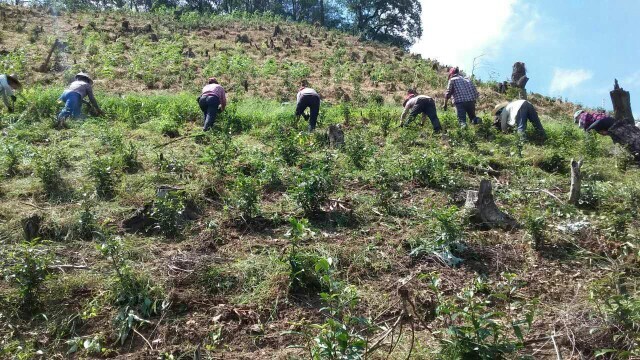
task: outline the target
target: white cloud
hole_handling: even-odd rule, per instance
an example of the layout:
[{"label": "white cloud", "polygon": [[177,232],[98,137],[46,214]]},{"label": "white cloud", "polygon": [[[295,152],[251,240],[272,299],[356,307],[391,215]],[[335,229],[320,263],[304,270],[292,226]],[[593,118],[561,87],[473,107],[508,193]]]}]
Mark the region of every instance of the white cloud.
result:
[{"label": "white cloud", "polygon": [[564,92],[564,91],[576,88],[584,82],[589,80],[593,77],[593,73],[591,71],[583,69],[567,69],[555,68],[549,91],[552,94],[559,94]]},{"label": "white cloud", "polygon": [[636,71],[636,72],[620,80],[620,86],[624,88],[625,87],[630,87],[628,88],[640,86],[640,71]]},{"label": "white cloud", "polygon": [[[481,1],[459,0],[442,1],[438,0],[421,0],[422,12],[423,37],[410,49],[414,52],[448,65],[456,65],[470,72],[473,65],[473,58],[484,54],[488,58],[495,56],[499,49],[502,42],[508,37],[513,19],[515,5],[522,0],[485,0]],[[531,24],[527,24],[528,34],[532,34],[538,19],[529,19]]]}]

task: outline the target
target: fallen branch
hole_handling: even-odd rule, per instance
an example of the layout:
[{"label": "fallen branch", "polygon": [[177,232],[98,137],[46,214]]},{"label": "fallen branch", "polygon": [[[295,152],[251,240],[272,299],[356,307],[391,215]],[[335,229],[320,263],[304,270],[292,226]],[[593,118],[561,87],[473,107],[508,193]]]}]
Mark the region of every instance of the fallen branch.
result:
[{"label": "fallen branch", "polygon": [[90,268],[89,267],[84,265],[82,265],[60,264],[62,265],[49,265],[47,268],[51,270],[58,270],[62,272],[66,269],[81,270],[86,270]]},{"label": "fallen branch", "polygon": [[204,135],[202,134],[193,134],[195,135],[191,135],[179,137],[171,140],[165,143],[158,145],[154,146],[153,149],[156,149],[161,148],[173,143],[189,138],[193,138],[198,137]]},{"label": "fallen branch", "polygon": [[41,72],[48,72],[49,68],[49,63],[52,55],[55,50],[55,48],[59,46],[60,43],[58,39],[55,39],[55,40],[49,51],[47,56],[44,62],[37,68],[34,70]]},{"label": "fallen branch", "polygon": [[564,201],[559,198],[559,197],[547,190],[543,189],[536,189],[534,190],[526,190],[523,192],[528,193],[544,193],[550,196],[555,199],[559,202],[563,204],[564,204]]}]

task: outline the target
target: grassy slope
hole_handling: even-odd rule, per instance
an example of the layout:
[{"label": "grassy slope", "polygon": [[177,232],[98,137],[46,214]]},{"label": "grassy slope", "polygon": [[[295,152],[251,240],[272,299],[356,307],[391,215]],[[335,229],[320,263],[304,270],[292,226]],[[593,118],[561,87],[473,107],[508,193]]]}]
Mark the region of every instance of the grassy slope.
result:
[{"label": "grassy slope", "polygon": [[[320,325],[326,318],[316,291],[289,292],[289,218],[305,218],[294,196],[305,175],[328,164],[337,185],[329,197],[343,202],[323,205],[320,215],[308,216],[313,233],[298,249],[305,257],[334,259],[334,278],[356,287],[360,300],[352,313],[392,323],[399,312],[397,286],[404,281],[421,313],[427,313],[434,296],[419,274],[439,273],[446,298],[451,298],[481,275],[498,288],[505,283],[502,273],[515,273],[522,301],[540,300],[539,311],[527,340],[535,340],[556,332],[565,358],[612,345],[610,327],[588,296],[600,281],[608,292],[620,269],[632,269],[637,258],[625,254],[624,241],[637,241],[637,219],[626,220],[624,234],[612,230],[611,219],[637,212],[638,168],[626,168],[627,157],[605,137],[587,137],[566,119],[572,107],[534,96],[550,138],[543,145],[534,140],[521,146],[512,135],[500,135],[489,128],[457,130],[452,111],[440,113],[447,133],[441,137],[416,127],[403,132],[394,125],[400,111],[397,106],[342,105],[336,90],[342,88],[358,101],[379,92],[389,105],[397,101],[406,87],[415,86],[429,94],[441,93],[445,77],[430,64],[382,46],[358,43],[354,38],[302,25],[281,24],[294,49],[269,50],[263,45],[277,21],[216,18],[209,28],[186,18],[179,22],[119,14],[65,14],[56,19],[24,9],[3,8],[17,19],[37,18],[58,29],[69,50],[60,56],[61,70],[41,75],[29,69],[39,63],[49,38],[43,34],[33,45],[23,45],[31,32],[29,25],[22,33],[3,22],[1,47],[25,49],[24,58],[3,57],[0,66],[31,78],[25,101],[19,102],[17,115],[1,114],[3,173],[13,152],[19,155],[16,174],[4,177],[0,185],[0,236],[9,254],[22,239],[21,220],[36,213],[43,217],[41,235],[51,242],[42,247],[54,256],[54,263],[87,265],[87,270],[54,271],[39,291],[41,318],[19,314],[16,286],[4,282],[0,289],[0,303],[4,305],[1,333],[5,358],[21,349],[25,355],[41,349],[50,357],[67,352],[69,339],[98,339],[107,356],[130,354],[140,358],[166,353],[189,355],[202,343],[204,354],[226,352],[226,358],[274,358],[303,353],[285,346],[304,343],[300,337],[280,334],[288,329],[300,330],[303,318]],[[457,211],[450,222],[462,226],[462,265],[448,268],[430,254],[411,256],[412,250],[431,246],[442,229],[432,214],[464,202],[464,190],[476,188],[483,175],[458,170],[456,164],[499,168],[503,174],[492,181],[498,204],[528,226],[511,232],[474,230]],[[148,317],[155,323],[138,329],[151,343],[152,351],[139,335],[131,335],[121,347],[113,321],[119,309],[113,267],[96,247],[101,239],[83,240],[77,224],[86,205],[98,223],[122,236],[124,256],[138,275],[152,278],[149,298],[170,299],[168,310]],[[197,220],[189,222],[177,237],[127,234],[117,227],[134,209],[154,200],[157,185],[180,185],[201,212]],[[60,131],[51,128],[57,98],[66,77],[83,68],[96,75],[105,118],[71,123],[70,128]],[[175,128],[182,135],[199,135],[200,115],[192,95],[212,72],[229,88],[232,105],[218,126],[232,130],[231,139],[218,135],[189,138],[158,148],[169,139],[162,133]],[[305,124],[291,124],[292,104],[280,104],[305,74],[329,101],[322,114],[321,129],[315,136],[299,135]],[[570,158],[587,154],[584,168],[592,209],[577,208],[563,203],[570,186],[566,167]],[[115,196],[108,200],[98,197],[89,170],[97,159],[114,159]],[[261,217],[246,223],[238,217],[243,178],[256,180]],[[52,154],[60,154],[62,184],[50,197],[34,171]],[[346,129],[347,148],[339,151],[329,149],[321,132],[330,124],[344,122],[345,111],[352,118]],[[112,42],[125,15],[135,27],[151,22],[160,44],[148,42],[148,35],[127,34]],[[418,325],[415,358],[430,357],[438,348],[437,338]],[[140,166],[137,172],[126,172],[121,161],[130,143],[136,147]],[[520,353],[553,356],[553,346],[546,342],[530,341]],[[586,218],[592,225],[574,235],[559,231],[556,226]],[[542,217],[545,246],[532,249],[531,234]],[[483,108],[488,109],[500,96],[483,85]],[[201,48],[208,48],[213,59],[233,58],[224,68],[202,55]],[[392,356],[402,358],[409,348],[406,336]],[[299,32],[312,38],[311,49],[295,42]],[[234,42],[238,34],[247,34],[258,47]],[[302,154],[289,164],[282,159],[288,148]],[[387,207],[378,198],[388,182],[391,194]],[[179,53],[191,46],[198,56],[188,60]],[[242,91],[239,78],[249,78],[249,93]],[[363,153],[363,169],[357,169],[352,160]],[[437,318],[429,326],[445,329],[444,319]],[[387,135],[383,128],[390,117],[393,124]],[[635,284],[636,274],[628,270],[629,282]],[[231,152],[222,152],[220,144],[230,144]],[[377,87],[368,72],[380,77]],[[364,151],[356,139],[367,139]],[[428,173],[426,184],[416,173]],[[90,30],[90,22],[103,31]],[[374,56],[363,63],[368,51]]]}]

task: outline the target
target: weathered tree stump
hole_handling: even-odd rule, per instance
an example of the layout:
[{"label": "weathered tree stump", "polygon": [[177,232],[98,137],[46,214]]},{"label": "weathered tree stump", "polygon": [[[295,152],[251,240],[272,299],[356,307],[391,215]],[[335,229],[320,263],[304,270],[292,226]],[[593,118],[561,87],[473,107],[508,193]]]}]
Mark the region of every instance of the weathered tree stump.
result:
[{"label": "weathered tree stump", "polygon": [[278,36],[279,35],[284,34],[284,33],[279,25],[276,25],[274,29],[273,36],[274,37]]},{"label": "weathered tree stump", "polygon": [[121,24],[121,29],[123,32],[127,32],[131,30],[129,21],[127,20],[123,20]]},{"label": "weathered tree stump", "polygon": [[39,237],[40,231],[40,227],[42,222],[42,218],[39,214],[34,214],[26,218],[22,219],[21,223],[23,230],[23,236],[26,241],[31,241]]},{"label": "weathered tree stump", "polygon": [[525,63],[521,62],[517,62],[513,65],[511,81],[511,85],[519,89],[519,97],[526,100],[527,96],[525,87],[529,79],[526,75],[526,70]]},{"label": "weathered tree stump", "polygon": [[571,161],[571,182],[569,202],[570,204],[577,205],[580,198],[581,178],[581,167],[583,163],[583,160],[575,161],[573,158]]},{"label": "weathered tree stump", "polygon": [[619,87],[617,78],[614,83],[614,89],[610,93],[616,121],[607,131],[614,143],[620,144],[628,150],[633,156],[636,161],[640,163],[640,130],[635,124],[631,109],[629,92]]},{"label": "weathered tree stump", "polygon": [[153,33],[151,33],[150,36],[150,40],[153,42],[158,42],[159,40],[157,34]]},{"label": "weathered tree stump", "polygon": [[51,47],[45,60],[44,61],[36,70],[40,72],[48,72],[49,70],[49,65],[51,58],[52,55],[56,48],[61,44],[59,40],[55,38],[55,40]]},{"label": "weathered tree stump", "polygon": [[503,212],[498,208],[493,199],[491,182],[488,180],[481,180],[479,191],[475,191],[471,190],[467,191],[467,197],[465,207],[470,220],[475,224],[483,228],[501,228],[507,230],[511,230],[520,226],[517,221],[507,214]]},{"label": "weathered tree stump", "polygon": [[340,147],[344,145],[344,133],[340,124],[337,125],[330,125],[328,129],[328,136],[331,148],[336,148]]}]

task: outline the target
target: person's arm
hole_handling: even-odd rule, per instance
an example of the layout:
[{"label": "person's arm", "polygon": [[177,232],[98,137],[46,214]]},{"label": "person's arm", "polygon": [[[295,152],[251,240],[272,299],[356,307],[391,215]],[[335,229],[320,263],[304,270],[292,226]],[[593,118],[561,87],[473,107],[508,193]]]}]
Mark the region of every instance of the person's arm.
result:
[{"label": "person's arm", "polygon": [[410,108],[409,106],[405,106],[405,107],[401,115],[401,124],[402,124],[406,117],[409,112],[409,108]]},{"label": "person's arm", "polygon": [[443,109],[446,111],[447,109],[448,104],[449,100],[453,94],[454,92],[453,82],[450,79],[447,86],[447,89],[445,93],[445,97]]},{"label": "person's arm", "polygon": [[7,95],[5,90],[4,89],[0,89],[1,93],[2,91],[2,96],[4,104],[5,104],[9,111],[9,112],[13,112],[13,107],[9,100],[9,98]]},{"label": "person's arm", "polygon": [[421,122],[421,126],[424,126],[425,124],[426,119],[427,115],[428,114],[424,113],[423,112]]},{"label": "person's arm", "polygon": [[502,132],[507,132],[508,130],[508,125],[509,113],[505,107],[500,114],[501,120],[501,128]]},{"label": "person's arm", "polygon": [[301,92],[300,90],[297,94],[296,99],[296,103],[299,103],[301,98]]},{"label": "person's arm", "polygon": [[222,89],[222,93],[220,101],[221,109],[221,111],[224,111],[227,105],[227,102],[226,93],[224,89]]},{"label": "person's arm", "polygon": [[97,102],[93,93],[92,86],[88,85],[87,88],[87,95],[89,99],[91,104],[97,113],[102,114],[103,112],[100,108]]}]

